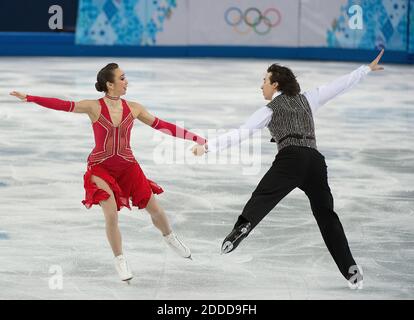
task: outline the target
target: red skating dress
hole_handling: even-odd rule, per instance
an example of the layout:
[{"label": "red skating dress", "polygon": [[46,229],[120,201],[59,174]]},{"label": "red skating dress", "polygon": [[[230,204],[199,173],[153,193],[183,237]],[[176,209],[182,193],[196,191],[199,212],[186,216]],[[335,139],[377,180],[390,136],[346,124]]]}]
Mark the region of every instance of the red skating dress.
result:
[{"label": "red skating dress", "polygon": [[101,201],[106,200],[111,196],[105,191],[98,188],[96,184],[91,181],[91,176],[94,175],[104,180],[109,186],[114,193],[118,211],[123,207],[128,207],[131,211],[130,199],[133,205],[141,209],[146,207],[152,194],[159,194],[163,192],[162,188],[154,182],[146,178],[142,170],[134,156],[130,146],[130,137],[134,119],[129,107],[125,100],[121,99],[123,110],[122,120],[118,127],[114,127],[106,104],[102,97],[99,101],[101,108],[101,113],[99,119],[93,123],[93,128],[95,140],[95,146],[88,158],[88,163],[87,170],[84,176],[85,198],[82,202],[88,209],[93,205],[97,204]]}]

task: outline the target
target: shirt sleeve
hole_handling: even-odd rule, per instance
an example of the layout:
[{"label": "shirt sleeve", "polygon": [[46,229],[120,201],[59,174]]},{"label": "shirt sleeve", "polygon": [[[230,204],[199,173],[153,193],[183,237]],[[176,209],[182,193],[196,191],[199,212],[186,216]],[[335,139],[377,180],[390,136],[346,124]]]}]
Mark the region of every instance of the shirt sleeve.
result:
[{"label": "shirt sleeve", "polygon": [[305,92],[304,94],[308,101],[313,112],[334,98],[348,91],[358,84],[371,70],[369,66],[364,65],[350,73],[341,77],[326,85],[323,85],[312,90]]},{"label": "shirt sleeve", "polygon": [[265,128],[271,120],[273,112],[271,109],[266,106],[261,108],[254,113],[247,119],[245,123],[241,125],[238,129],[233,129],[228,132],[208,141],[208,152],[217,152],[238,144],[249,137],[257,130]]}]

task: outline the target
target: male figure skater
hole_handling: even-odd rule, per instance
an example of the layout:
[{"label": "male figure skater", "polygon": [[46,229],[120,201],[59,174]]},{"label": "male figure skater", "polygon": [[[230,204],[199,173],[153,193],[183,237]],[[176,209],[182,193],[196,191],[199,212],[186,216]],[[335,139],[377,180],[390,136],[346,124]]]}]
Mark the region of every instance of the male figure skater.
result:
[{"label": "male figure skater", "polygon": [[313,113],[328,101],[352,88],[358,83],[371,71],[384,70],[378,64],[383,54],[383,49],[374,61],[368,66],[363,66],[329,84],[301,94],[299,85],[294,74],[289,68],[275,64],[269,67],[261,89],[266,100],[270,101],[266,106],[259,109],[237,130],[233,130],[210,141],[204,145],[197,145],[193,147],[193,153],[200,156],[206,152],[216,152],[225,148],[248,137],[243,131],[247,129],[250,134],[255,129],[268,128],[272,137],[271,141],[277,143],[278,152],[271,167],[261,180],[243,210],[230,234],[224,240],[222,246],[222,253],[228,253],[236,249],[239,244],[278,203],[288,194],[297,187],[304,191],[309,199],[312,211],[326,245],[329,251],[343,276],[347,279],[348,284],[351,289],[362,289],[363,285],[362,268],[358,266],[353,258],[341,223],[334,209],[333,198],[328,184],[327,169],[324,157],[317,149],[313,117]]}]

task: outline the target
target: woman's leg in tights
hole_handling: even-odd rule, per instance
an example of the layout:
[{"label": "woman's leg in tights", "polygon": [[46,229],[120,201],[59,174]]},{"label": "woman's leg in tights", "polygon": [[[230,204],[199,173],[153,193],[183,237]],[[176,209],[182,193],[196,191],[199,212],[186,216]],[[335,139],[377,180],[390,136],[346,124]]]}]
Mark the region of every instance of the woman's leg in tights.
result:
[{"label": "woman's leg in tights", "polygon": [[118,224],[118,215],[116,203],[114,195],[112,191],[106,182],[102,179],[96,176],[92,175],[91,181],[95,183],[99,189],[102,189],[107,192],[110,196],[108,199],[100,202],[100,205],[103,211],[105,217],[106,233],[108,241],[112,249],[114,256],[118,256],[122,254],[122,239]]}]

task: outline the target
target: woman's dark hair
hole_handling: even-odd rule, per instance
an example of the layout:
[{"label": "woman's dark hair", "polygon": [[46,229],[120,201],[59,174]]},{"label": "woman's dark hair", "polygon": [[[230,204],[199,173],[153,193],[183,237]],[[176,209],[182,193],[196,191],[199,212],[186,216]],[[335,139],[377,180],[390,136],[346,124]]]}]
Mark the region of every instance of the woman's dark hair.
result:
[{"label": "woman's dark hair", "polygon": [[289,96],[293,96],[299,94],[301,89],[299,84],[296,79],[296,77],[290,69],[286,67],[276,64],[272,64],[267,70],[268,73],[271,73],[270,80],[271,83],[278,82],[278,89],[284,94]]},{"label": "woman's dark hair", "polygon": [[109,63],[97,73],[97,82],[95,83],[95,87],[97,91],[102,92],[107,92],[107,87],[106,82],[113,82],[114,80],[114,75],[113,70],[119,68],[118,64],[114,63]]}]

